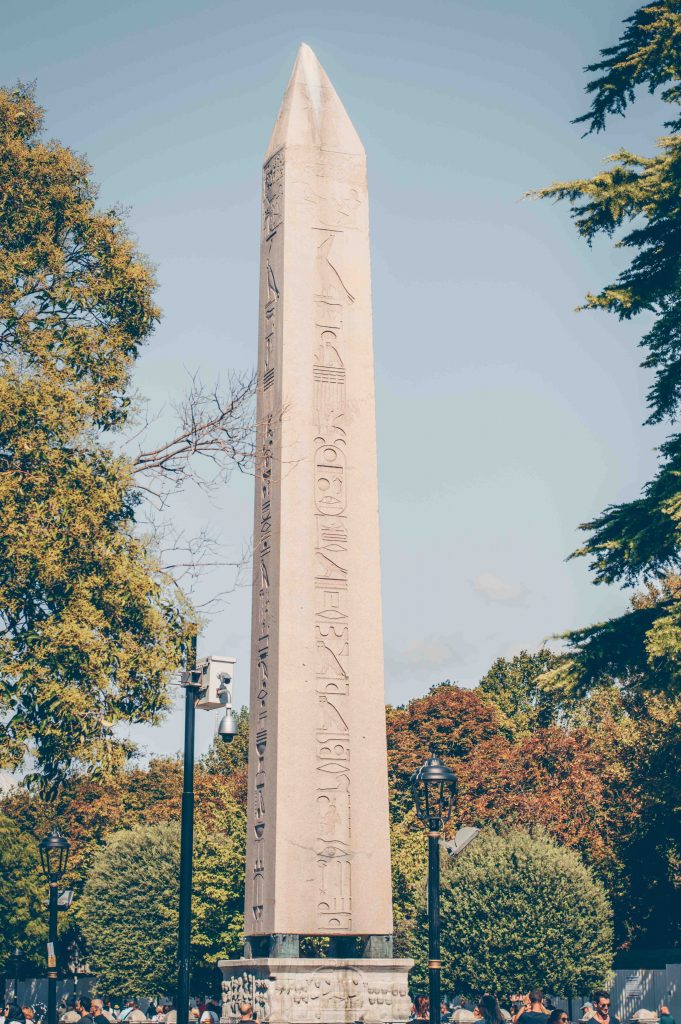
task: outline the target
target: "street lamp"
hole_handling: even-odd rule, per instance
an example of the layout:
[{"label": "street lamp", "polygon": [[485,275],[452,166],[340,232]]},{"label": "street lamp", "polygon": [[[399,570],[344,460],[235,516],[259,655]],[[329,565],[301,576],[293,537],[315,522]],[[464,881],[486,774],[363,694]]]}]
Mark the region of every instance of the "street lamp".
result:
[{"label": "street lamp", "polygon": [[412,776],[410,780],[417,816],[428,828],[428,882],[429,984],[430,1024],[441,1024],[440,933],[440,835],[444,825],[450,820],[456,788],[456,780],[453,772],[435,755],[431,756]]},{"label": "street lamp", "polygon": [[56,956],[58,905],[58,885],[66,869],[70,847],[68,840],[54,826],[50,833],[39,844],[40,855],[42,867],[49,884],[49,923],[47,967],[48,991],[47,1024],[57,1024],[56,1000],[57,963]]},{"label": "street lamp", "polygon": [[190,649],[197,667],[182,672],[180,682],[185,691],[183,786],[181,814],[180,880],[178,948],[177,1024],[188,1024],[189,1012],[191,953],[191,923],[193,863],[194,795],[194,762],[195,712],[197,707],[204,710],[222,709],[224,714],[216,733],[222,741],[230,742],[238,732],[238,725],[232,709],[232,683],[235,658],[213,656],[196,661],[196,637]]}]

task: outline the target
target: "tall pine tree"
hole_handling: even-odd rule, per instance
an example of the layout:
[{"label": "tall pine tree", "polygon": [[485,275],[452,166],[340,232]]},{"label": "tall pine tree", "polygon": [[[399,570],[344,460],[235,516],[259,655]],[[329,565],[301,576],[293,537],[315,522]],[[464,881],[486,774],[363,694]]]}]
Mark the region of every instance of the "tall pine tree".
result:
[{"label": "tall pine tree", "polygon": [[[592,99],[590,110],[577,119],[590,133],[604,131],[609,115],[625,115],[641,88],[659,96],[673,111],[653,156],[641,156],[622,149],[609,158],[607,168],[591,178],[553,184],[534,195],[568,201],[577,230],[589,243],[598,235],[616,236],[615,245],[632,253],[630,263],[611,284],[586,298],[585,308],[605,310],[626,321],[646,312],[653,322],[639,342],[645,353],[642,366],[655,373],[648,397],[648,423],[677,425],[681,400],[681,120],[681,0],[658,0],[640,7],[625,23],[625,28],[617,44],[601,51],[601,60],[586,69],[592,76],[586,88]],[[569,655],[545,676],[546,684],[581,693],[604,681],[674,693],[681,691],[681,583],[677,576],[681,562],[681,434],[675,429],[660,448],[658,470],[636,500],[607,507],[596,519],[581,525],[588,538],[573,556],[588,556],[596,583],[617,583],[630,587],[645,584],[644,596],[635,596],[628,611],[617,618],[567,634]]]}]

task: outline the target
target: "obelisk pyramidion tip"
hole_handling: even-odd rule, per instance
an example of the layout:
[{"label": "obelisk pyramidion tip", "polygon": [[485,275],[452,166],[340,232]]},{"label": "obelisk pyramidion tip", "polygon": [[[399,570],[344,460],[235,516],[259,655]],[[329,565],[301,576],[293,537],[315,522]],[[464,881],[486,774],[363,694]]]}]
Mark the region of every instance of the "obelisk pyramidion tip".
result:
[{"label": "obelisk pyramidion tip", "polygon": [[364,155],[364,149],[357,133],[331,82],[312,49],[306,43],[301,43],[291,75],[265,156],[265,162],[283,146],[302,146],[349,154]]}]

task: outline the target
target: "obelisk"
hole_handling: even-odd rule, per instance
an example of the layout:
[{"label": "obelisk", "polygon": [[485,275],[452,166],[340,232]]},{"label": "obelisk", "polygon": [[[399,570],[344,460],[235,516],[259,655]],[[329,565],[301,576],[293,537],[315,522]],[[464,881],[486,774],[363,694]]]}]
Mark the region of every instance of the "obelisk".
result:
[{"label": "obelisk", "polygon": [[[269,985],[267,998],[261,993],[261,1015],[292,1020],[350,1021],[371,1011],[370,990],[383,1005],[382,1021],[407,1019],[407,961],[391,960],[392,914],[382,636],[367,176],[365,150],[331,83],[309,46],[301,45],[266,154],[263,173],[249,763],[248,822],[245,908],[246,961],[223,963],[225,1003],[233,1008],[240,994],[239,963],[257,1001],[257,985]],[[306,936],[329,936],[331,960],[300,959],[299,940]]]}]

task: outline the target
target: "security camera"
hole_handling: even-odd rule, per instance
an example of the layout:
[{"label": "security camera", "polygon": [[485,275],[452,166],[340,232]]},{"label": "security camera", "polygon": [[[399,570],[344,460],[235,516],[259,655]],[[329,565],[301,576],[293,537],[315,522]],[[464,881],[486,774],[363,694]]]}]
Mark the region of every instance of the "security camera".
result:
[{"label": "security camera", "polygon": [[210,656],[198,661],[196,668],[201,674],[201,692],[196,703],[197,708],[208,710],[220,709],[232,706],[231,689],[234,673],[235,661],[234,657]]},{"label": "security camera", "polygon": [[218,727],[217,734],[224,742],[230,743],[238,732],[238,724],[231,707],[226,709],[222,719]]}]

